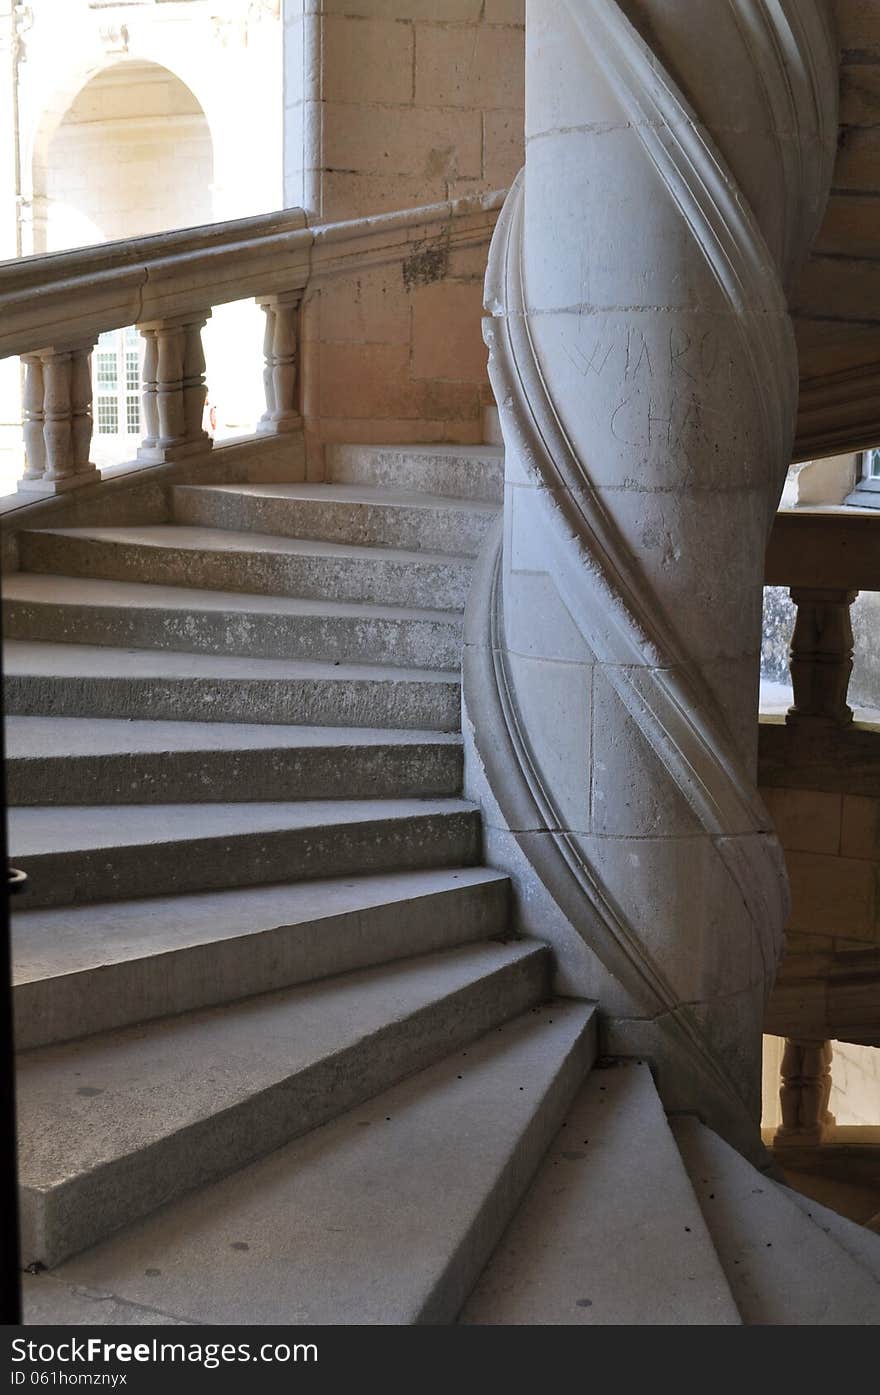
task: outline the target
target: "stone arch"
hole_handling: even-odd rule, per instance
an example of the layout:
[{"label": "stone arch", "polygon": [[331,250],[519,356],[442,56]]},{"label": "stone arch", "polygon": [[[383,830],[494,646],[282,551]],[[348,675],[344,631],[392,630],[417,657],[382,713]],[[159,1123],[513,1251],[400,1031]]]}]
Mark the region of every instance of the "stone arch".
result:
[{"label": "stone arch", "polygon": [[155,232],[171,227],[210,221],[213,216],[214,135],[204,105],[188,83],[163,63],[127,54],[114,56],[63,83],[55,92],[35,130],[30,162],[33,183],[34,252],[58,250],[67,246]]}]

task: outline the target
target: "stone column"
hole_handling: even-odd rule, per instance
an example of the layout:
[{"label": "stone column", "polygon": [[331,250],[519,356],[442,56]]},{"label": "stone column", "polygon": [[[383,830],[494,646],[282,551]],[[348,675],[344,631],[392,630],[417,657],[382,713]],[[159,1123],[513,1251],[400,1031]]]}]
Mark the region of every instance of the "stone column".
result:
[{"label": "stone column", "polygon": [[159,463],[211,448],[211,439],[201,426],[206,399],[205,362],[201,332],[211,313],[204,312],[197,316],[190,314],[138,324],[138,328],[146,341],[143,372],[143,408],[145,434],[138,452],[138,459]]},{"label": "stone column", "polygon": [[[488,843],[517,870],[523,928],[554,925],[565,988],[597,997],[605,1011],[608,1050],[652,1055],[667,1106],[695,1110],[743,1147],[758,1146],[762,1012],[780,953],[787,900],[783,858],[755,787],[763,552],[790,458],[799,377],[785,294],[818,227],[828,190],[836,140],[836,53],[820,2],[785,7],[754,0],[750,29],[736,6],[696,6],[689,0],[530,0],[527,10],[526,167],[499,223],[486,282],[491,374],[506,446],[505,540],[493,592],[495,634],[482,642],[492,655],[495,717],[466,684],[466,702],[487,784]],[[509,753],[501,769],[480,726],[504,724]]]},{"label": "stone column", "polygon": [[99,479],[99,472],[89,458],[92,434],[92,390],[90,357],[94,342],[90,340],[70,346],[47,348],[23,357],[25,368],[24,417],[23,428],[26,462],[24,475],[17,486],[22,492],[50,495]]},{"label": "stone column", "polygon": [[302,298],[302,290],[282,295],[272,295],[258,298],[257,303],[263,308],[266,318],[264,340],[264,369],[263,376],[266,401],[266,410],[258,423],[257,430],[259,434],[281,434],[300,429],[303,423],[298,404],[298,339],[299,308]]}]

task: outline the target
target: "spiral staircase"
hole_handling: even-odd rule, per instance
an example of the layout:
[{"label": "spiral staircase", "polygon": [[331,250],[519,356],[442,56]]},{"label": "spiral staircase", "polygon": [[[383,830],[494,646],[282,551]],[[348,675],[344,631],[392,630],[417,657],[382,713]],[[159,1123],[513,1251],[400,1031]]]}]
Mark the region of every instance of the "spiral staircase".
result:
[{"label": "spiral staircase", "polygon": [[11,851],[33,886],[15,918],[15,1005],[18,1039],[26,1321],[82,1323],[872,1323],[880,1317],[880,1240],[778,1185],[692,1116],[666,1117],[646,1061],[597,1057],[599,1005],[553,995],[549,948],[514,932],[506,876],[482,864],[479,809],[461,798],[462,748],[458,720],[461,618],[475,555],[500,506],[500,448],[339,449],[326,486],[275,483],[173,488],[167,524],[39,530],[22,536],[22,570],[4,583]]},{"label": "spiral staircase", "polygon": [[[546,0],[529,21],[528,159],[497,224],[486,283],[490,372],[504,445],[330,446],[322,482],[303,482],[296,394],[299,302],[314,276],[343,276],[390,236],[406,275],[422,244],[411,214],[316,231],[303,213],[216,232],[223,247],[117,247],[103,270],[67,253],[36,297],[27,270],[8,299],[7,350],[26,354],[34,480],[86,486],[81,503],[19,530],[3,589],[10,851],[31,887],[16,909],[14,971],[25,1315],[29,1323],[874,1325],[880,1318],[880,1239],[781,1185],[758,1141],[757,1048],[787,914],[782,852],[755,788],[755,676],[764,547],[793,445],[799,374],[789,308],[825,207],[837,146],[837,56],[824,3],[733,1],[694,42],[692,5]],[[88,477],[88,350],[69,325],[100,314],[145,327],[150,343],[148,455],[172,468],[102,506]],[[202,438],[204,310],[235,288],[267,300],[266,430],[282,432],[270,471],[255,438],[216,467]],[[477,217],[448,209],[430,224],[448,261],[451,229]],[[833,393],[816,412],[847,417]]]}]

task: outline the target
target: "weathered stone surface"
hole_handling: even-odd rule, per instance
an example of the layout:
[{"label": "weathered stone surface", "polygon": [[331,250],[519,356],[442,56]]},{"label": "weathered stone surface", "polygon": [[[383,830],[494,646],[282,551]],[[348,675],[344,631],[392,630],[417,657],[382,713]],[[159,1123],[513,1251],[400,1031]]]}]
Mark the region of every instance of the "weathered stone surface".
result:
[{"label": "weathered stone surface", "polygon": [[129,898],[135,896],[264,884],[270,882],[476,862],[479,851],[479,820],[475,807],[462,801],[335,800],[294,803],[196,804],[21,808],[9,811],[9,856],[31,877],[23,908]]},{"label": "weathered stone surface", "polygon": [[254,887],[18,912],[13,922],[14,964],[13,1003],[17,1049],[23,1050],[199,1008],[467,942],[504,935],[509,930],[507,878],[486,868],[453,867]]},{"label": "weathered stone surface", "polygon": [[328,477],[332,482],[368,484],[374,487],[387,487],[433,493],[448,497],[467,498],[499,504],[503,501],[504,454],[499,446],[475,445],[455,448],[439,446],[381,446],[340,445],[327,447]]},{"label": "weathered stone surface", "polygon": [[454,610],[463,609],[471,574],[471,560],[434,553],[274,536],[257,533],[195,527],[158,525],[153,527],[31,532],[20,534],[21,565],[27,572],[181,585],[257,594]]},{"label": "weathered stone surface", "polygon": [[753,1168],[748,1162],[696,1119],[674,1121],[673,1129],[721,1263],[745,1323],[764,1325],[875,1325],[880,1319],[880,1280],[800,1206],[787,1191]]},{"label": "weathered stone surface", "polygon": [[188,1190],[226,1174],[376,1094],[547,998],[549,965],[546,947],[528,942],[465,947],[239,1002],[234,1005],[26,1054],[18,1062],[23,1261],[51,1265]]},{"label": "weathered stone surface", "polygon": [[662,1109],[647,1065],[627,1060],[610,1069],[594,1069],[576,1097],[516,1216],[465,1305],[459,1321],[468,1324],[517,1325],[736,1325],[741,1320]]},{"label": "weathered stone surface", "polygon": [[87,718],[8,717],[5,724],[7,801],[12,805],[85,804],[145,804],[201,801],[207,803],[271,799],[396,798],[454,795],[461,791],[461,742],[455,734],[345,728],[186,722],[91,720]]},{"label": "weathered stone surface", "polygon": [[178,487],[173,493],[173,514],[177,522],[302,537],[367,546],[380,546],[475,556],[497,512],[493,506],[479,501],[447,499],[401,490],[374,490],[366,485],[330,485],[217,487]]},{"label": "weathered stone surface", "polygon": [[6,638],[142,649],[328,663],[350,663],[353,655],[367,665],[452,670],[459,663],[462,619],[455,613],[322,600],[270,597],[139,583],[70,578],[60,596],[56,578],[23,575],[10,578],[4,588],[3,627]]},{"label": "weathered stone surface", "polygon": [[6,711],[16,715],[207,721],[216,715],[224,721],[376,727],[377,721],[390,727],[450,731],[458,729],[460,705],[458,674],[351,664],[342,665],[204,655],[9,641],[5,648]]},{"label": "weathered stone surface", "polygon": [[447,1323],[453,1321],[517,1205],[550,1137],[556,1131],[595,1054],[593,1007],[557,1000],[538,1012],[529,1013],[357,1109],[234,1176],[193,1195],[62,1266],[56,1277],[67,1284],[97,1286],[120,1301],[153,1305],[193,1322],[368,1324]]}]

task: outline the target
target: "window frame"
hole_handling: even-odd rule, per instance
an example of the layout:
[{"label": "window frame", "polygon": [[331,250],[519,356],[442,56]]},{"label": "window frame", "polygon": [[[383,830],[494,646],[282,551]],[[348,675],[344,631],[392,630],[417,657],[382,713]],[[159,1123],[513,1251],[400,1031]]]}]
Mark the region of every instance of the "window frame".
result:
[{"label": "window frame", "polygon": [[854,488],[844,501],[846,505],[880,510],[880,445],[857,452],[857,477]]}]

